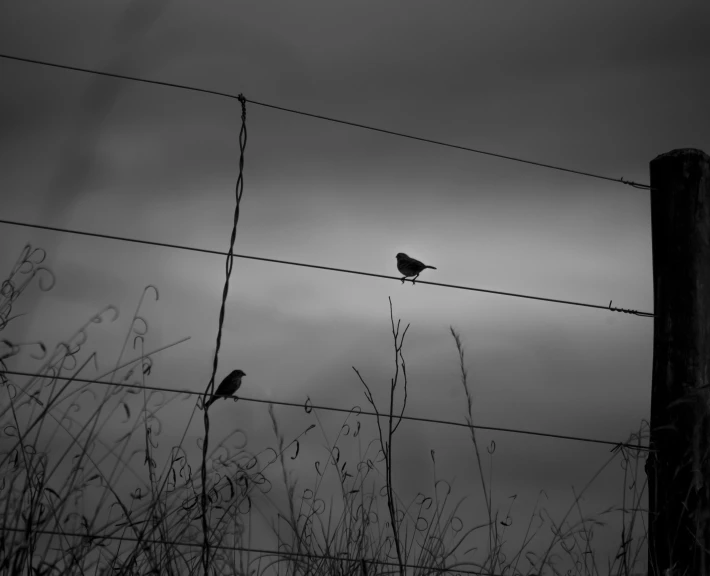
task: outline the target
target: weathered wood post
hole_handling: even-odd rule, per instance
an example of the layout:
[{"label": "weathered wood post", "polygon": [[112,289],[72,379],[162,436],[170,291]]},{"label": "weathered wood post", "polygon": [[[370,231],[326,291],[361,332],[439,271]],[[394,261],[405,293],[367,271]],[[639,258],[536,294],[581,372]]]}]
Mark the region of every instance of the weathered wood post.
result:
[{"label": "weathered wood post", "polygon": [[649,485],[649,574],[655,576],[705,576],[710,574],[710,221],[710,156],[697,149],[678,149],[659,156],[650,162],[652,239],[654,295],[654,334],[650,445],[651,451],[647,465]]}]

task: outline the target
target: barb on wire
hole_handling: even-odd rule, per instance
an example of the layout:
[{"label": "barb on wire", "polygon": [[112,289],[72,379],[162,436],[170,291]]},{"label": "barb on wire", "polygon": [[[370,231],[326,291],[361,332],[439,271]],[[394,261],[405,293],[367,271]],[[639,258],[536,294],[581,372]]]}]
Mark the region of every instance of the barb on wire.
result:
[{"label": "barb on wire", "polygon": [[[607,445],[614,447],[621,446],[626,448],[644,451],[650,451],[649,447],[639,444],[631,444],[585,437],[539,432],[527,430],[479,425],[473,425],[463,422],[451,421],[439,419],[402,415],[401,419],[405,420],[492,431],[552,438],[566,440]],[[277,405],[304,409],[308,414],[315,410],[349,413],[355,412],[359,415],[378,417],[387,417],[375,412],[365,411],[356,406],[350,409],[324,405],[315,405],[309,399],[302,403],[235,396],[239,401]],[[203,392],[138,384],[130,384],[126,382],[113,382],[75,377],[69,378],[53,374],[53,378],[60,380],[69,380],[73,382],[92,383],[109,386],[151,390],[197,396],[203,396]],[[5,370],[3,374],[34,377],[40,375],[28,372]]]},{"label": "barb on wire", "polygon": [[608,308],[610,311],[628,314],[634,315],[642,317],[648,317],[653,318],[654,314],[652,313],[640,311],[632,309],[628,309],[622,308],[612,307],[612,301],[611,299]]},{"label": "barb on wire", "polygon": [[[182,245],[167,243],[103,234],[54,227],[0,219],[0,223],[12,225],[106,239],[182,250],[215,255],[226,256],[225,252]],[[523,294],[427,281],[417,279],[417,284],[421,284],[442,287],[534,300],[559,304],[563,304],[616,312],[633,313],[622,309],[612,309],[607,306],[567,300],[550,298]],[[279,264],[283,264],[321,270],[359,275],[371,277],[401,281],[401,276],[393,276],[333,267],[240,254],[231,254],[235,258],[248,259]],[[647,312],[633,311],[636,316],[653,317],[652,313]],[[412,282],[409,278],[405,281]]]},{"label": "barb on wire", "polygon": [[[288,108],[254,100],[248,99],[247,101],[255,105],[322,120],[367,130],[460,150],[540,167],[623,184],[636,188],[650,190],[650,185],[640,184],[623,178],[616,178],[562,167],[554,165],[481,150],[427,138],[411,135],[367,125]],[[237,96],[227,93],[174,83],[153,80],[78,67],[53,63],[45,61],[20,57],[7,54],[0,54],[2,58],[28,63],[52,67],[74,71],[111,77],[132,81],[209,94],[238,100],[242,95]]]},{"label": "barb on wire", "polygon": [[618,179],[622,183],[638,189],[650,190],[654,190],[653,189],[650,185],[642,184],[627,180],[622,177]]}]

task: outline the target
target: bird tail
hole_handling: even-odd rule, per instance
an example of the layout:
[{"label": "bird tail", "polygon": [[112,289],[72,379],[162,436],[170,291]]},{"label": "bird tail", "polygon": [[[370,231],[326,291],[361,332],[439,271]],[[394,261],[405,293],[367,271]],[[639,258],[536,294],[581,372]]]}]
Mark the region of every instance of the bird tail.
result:
[{"label": "bird tail", "polygon": [[435,269],[435,270],[438,268],[431,266],[428,265],[423,268],[426,268]]}]

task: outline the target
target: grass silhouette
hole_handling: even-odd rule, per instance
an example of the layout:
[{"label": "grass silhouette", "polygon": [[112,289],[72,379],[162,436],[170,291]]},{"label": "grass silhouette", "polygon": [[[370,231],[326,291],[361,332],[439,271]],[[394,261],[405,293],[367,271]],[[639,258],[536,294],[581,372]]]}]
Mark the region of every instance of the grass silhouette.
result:
[{"label": "grass silhouette", "polygon": [[[364,438],[358,409],[343,416],[336,436],[330,435],[317,410],[311,410],[315,423],[286,439],[272,404],[267,408],[274,444],[258,451],[249,448],[249,431],[236,427],[221,439],[210,438],[204,459],[186,448],[187,427],[168,455],[158,445],[166,412],[181,403],[192,403],[193,414],[202,408],[194,396],[109,386],[98,388],[76,380],[97,369],[96,352],[91,352],[91,327],[115,320],[118,310],[110,305],[87,320],[73,335],[49,352],[45,344],[0,341],[0,505],[2,509],[0,575],[103,574],[204,574],[202,553],[207,549],[209,574],[251,575],[500,574],[510,575],[557,574],[630,576],[645,565],[645,488],[638,453],[620,446],[577,495],[560,521],[546,511],[542,489],[522,540],[516,545],[507,542],[512,506],[502,514],[493,497],[492,478],[474,430],[472,389],[460,334],[450,327],[458,358],[472,449],[482,493],[482,518],[469,518],[452,494],[452,483],[437,477],[433,451],[431,490],[404,501],[395,460],[399,444],[398,430],[407,406],[408,380],[404,350],[405,335],[389,301],[395,364],[386,407],[378,406],[363,370],[353,367],[367,400],[378,415],[376,437]],[[154,371],[154,356],[174,344],[146,351],[144,341],[150,327],[140,312],[146,297],[159,297],[156,287],[148,286],[143,292],[114,367],[97,378],[145,386]],[[0,331],[21,316],[13,313],[23,292],[37,283],[40,290],[52,290],[55,274],[43,265],[45,252],[26,245],[0,291]],[[625,467],[622,504],[586,518],[579,500],[612,461]],[[603,560],[593,549],[594,530],[613,514],[621,514],[623,528],[615,558]],[[316,480],[304,489],[294,472],[316,432],[324,439],[325,458],[314,461]],[[8,373],[10,362],[41,362],[24,381]],[[269,529],[270,546],[255,527],[259,521]],[[473,547],[473,538],[484,534],[485,549]],[[640,442],[645,433],[643,426],[628,440]],[[346,461],[344,453],[357,452],[357,460]],[[336,487],[329,498],[327,480]],[[210,545],[205,548],[204,525]],[[207,497],[203,515],[203,487]]]}]

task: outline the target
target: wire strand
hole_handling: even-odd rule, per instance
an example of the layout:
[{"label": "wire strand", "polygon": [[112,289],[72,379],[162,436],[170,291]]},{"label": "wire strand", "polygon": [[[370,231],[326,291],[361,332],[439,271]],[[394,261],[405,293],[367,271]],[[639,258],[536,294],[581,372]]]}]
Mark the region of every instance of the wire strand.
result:
[{"label": "wire strand", "polygon": [[[551,438],[556,439],[599,444],[611,446],[615,450],[621,447],[638,450],[649,451],[649,447],[638,444],[633,444],[583,437],[539,432],[527,430],[477,425],[472,425],[462,422],[403,415],[402,419],[411,421],[492,431]],[[68,381],[86,383],[92,383],[109,386],[158,391],[197,396],[204,396],[203,392],[181,389],[114,382],[83,378],[39,374],[20,371],[4,370],[0,373],[40,378],[55,378]],[[305,403],[301,403],[244,397],[240,395],[232,397],[241,401],[301,408],[308,413],[315,409],[320,410],[353,414],[357,416],[363,415],[381,417],[388,417],[388,415],[363,410],[358,407],[348,409],[344,408],[314,404],[308,399]]]},{"label": "wire strand", "polygon": [[[415,283],[440,287],[485,293],[532,300],[604,310],[644,317],[654,317],[653,313],[623,308],[612,307],[610,302],[609,306],[559,299],[472,287],[419,280]],[[228,254],[221,251],[174,244],[96,233],[0,219],[0,223],[11,225],[86,236],[154,246],[224,256]],[[373,273],[276,259],[239,254],[233,254],[233,257],[308,268],[393,280],[402,281],[401,277]],[[409,282],[413,280],[405,279]]]},{"label": "wire strand", "polygon": [[641,184],[621,178],[617,178],[571,169],[549,164],[491,152],[464,146],[398,132],[316,114],[305,112],[248,99],[250,103],[257,105],[295,114],[323,120],[404,138],[474,153],[555,170],[623,184],[640,189],[651,190],[650,185]]},{"label": "wire strand", "polygon": [[[228,551],[253,552],[268,555],[296,558],[332,560],[332,561],[360,563],[364,560],[368,564],[399,567],[399,563],[373,559],[347,558],[328,555],[312,554],[259,548],[221,545],[211,545],[211,548]],[[141,538],[126,536],[119,536],[70,532],[32,528],[32,533],[61,536],[77,537],[87,540],[111,540],[180,546],[191,547],[200,547],[201,543],[174,541],[163,539]],[[451,572],[469,574],[474,574],[478,576],[504,576],[500,574],[454,568],[436,567],[411,564],[404,563],[401,567],[412,568],[425,568],[437,572]],[[26,528],[22,528],[2,526],[0,529],[17,532],[27,532]]]},{"label": "wire strand", "polygon": [[[650,185],[643,184],[621,178],[617,178],[571,169],[549,164],[491,152],[460,145],[453,144],[376,127],[275,105],[247,98],[246,101],[259,106],[308,117],[399,137],[450,148],[545,168],[627,185],[638,189],[651,190]],[[0,53],[0,57],[12,60],[62,69],[92,74],[186,90],[234,99],[238,99],[239,95],[174,83],[147,79],[120,74],[100,71],[74,66],[65,65]]]}]

